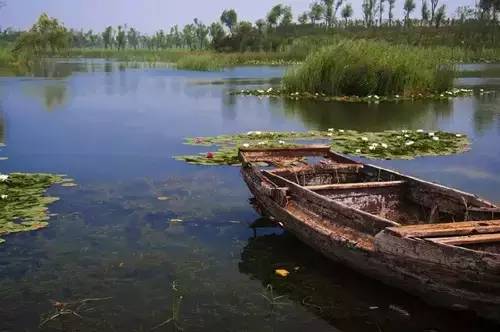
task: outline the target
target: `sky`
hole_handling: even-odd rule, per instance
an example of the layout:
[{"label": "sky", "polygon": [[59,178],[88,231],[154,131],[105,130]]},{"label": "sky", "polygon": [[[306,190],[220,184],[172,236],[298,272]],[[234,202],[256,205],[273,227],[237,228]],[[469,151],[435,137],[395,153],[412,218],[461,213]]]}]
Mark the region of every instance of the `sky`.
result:
[{"label": "sky", "polygon": [[[166,29],[176,24],[183,25],[191,22],[196,17],[207,24],[218,19],[223,9],[234,8],[239,15],[239,20],[254,21],[265,16],[271,7],[279,2],[292,6],[295,18],[299,14],[308,9],[309,5],[313,0],[208,0],[2,0],[7,5],[0,10],[0,27],[4,29],[10,27],[17,29],[25,29],[31,26],[40,14],[45,12],[50,16],[58,18],[69,28],[99,31],[110,25],[114,26],[126,24],[146,33],[151,33],[160,29]],[[467,5],[474,5],[476,0],[440,0],[448,6],[448,13],[455,13],[457,7]],[[355,16],[361,17],[361,6],[362,0],[346,0],[353,5]],[[395,14],[400,15],[404,0],[397,0]],[[421,0],[414,0],[418,5],[414,15],[418,16]]]}]

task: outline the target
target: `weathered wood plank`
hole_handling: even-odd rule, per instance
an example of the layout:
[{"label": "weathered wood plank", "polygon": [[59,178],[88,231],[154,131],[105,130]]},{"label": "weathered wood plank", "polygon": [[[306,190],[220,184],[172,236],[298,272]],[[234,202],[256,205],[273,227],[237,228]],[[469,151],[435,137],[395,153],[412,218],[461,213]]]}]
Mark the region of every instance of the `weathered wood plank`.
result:
[{"label": "weathered wood plank", "polygon": [[384,182],[369,182],[355,183],[335,184],[323,185],[309,186],[305,186],[305,188],[314,191],[328,190],[341,189],[363,189],[378,188],[393,187],[397,187],[405,184],[405,181],[386,181]]},{"label": "weathered wood plank", "polygon": [[435,238],[428,238],[427,240],[442,244],[453,245],[481,244],[482,243],[493,243],[500,242],[500,233],[494,234],[483,234],[464,236],[449,237]]},{"label": "weathered wood plank", "polygon": [[490,221],[475,221],[451,223],[428,224],[393,227],[386,229],[391,233],[400,237],[433,237],[456,236],[460,236],[474,234],[488,234],[500,232],[500,220],[492,220]]}]

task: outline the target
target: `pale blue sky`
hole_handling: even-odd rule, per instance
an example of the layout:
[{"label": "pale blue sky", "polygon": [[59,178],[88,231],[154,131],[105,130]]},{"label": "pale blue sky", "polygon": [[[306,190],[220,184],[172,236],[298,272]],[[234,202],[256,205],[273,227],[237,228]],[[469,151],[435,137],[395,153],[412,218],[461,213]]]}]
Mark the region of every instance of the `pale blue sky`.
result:
[{"label": "pale blue sky", "polygon": [[[8,5],[0,10],[0,24],[2,28],[10,27],[24,29],[30,26],[42,12],[46,12],[51,16],[61,19],[67,27],[79,29],[81,28],[101,31],[108,25],[128,24],[148,33],[161,29],[165,29],[175,24],[183,25],[192,21],[195,16],[207,23],[217,19],[224,8],[233,8],[237,10],[240,19],[253,21],[264,16],[271,6],[280,2],[293,6],[295,19],[299,13],[307,9],[312,0],[254,0],[250,1],[212,0],[3,0]],[[457,6],[473,5],[476,0],[440,0],[447,4],[449,13],[455,13]],[[346,0],[353,4],[356,16],[361,16],[361,0]],[[397,0],[397,14],[400,14],[404,0]],[[420,5],[420,0],[415,1]]]}]

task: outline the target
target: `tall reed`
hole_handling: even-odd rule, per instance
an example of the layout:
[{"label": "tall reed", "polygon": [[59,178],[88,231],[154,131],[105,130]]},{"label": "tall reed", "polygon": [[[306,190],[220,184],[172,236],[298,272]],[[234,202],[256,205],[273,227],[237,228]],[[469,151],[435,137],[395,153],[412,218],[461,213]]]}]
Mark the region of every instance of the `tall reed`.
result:
[{"label": "tall reed", "polygon": [[455,67],[450,60],[454,57],[449,48],[426,48],[403,45],[393,45],[386,42],[363,40],[342,40],[337,43],[323,48],[309,55],[302,65],[292,68],[286,73],[283,81],[284,89],[290,91],[321,93],[334,96],[354,95],[359,96],[375,95],[386,96],[400,95],[404,96],[442,92],[452,87],[455,74]]}]

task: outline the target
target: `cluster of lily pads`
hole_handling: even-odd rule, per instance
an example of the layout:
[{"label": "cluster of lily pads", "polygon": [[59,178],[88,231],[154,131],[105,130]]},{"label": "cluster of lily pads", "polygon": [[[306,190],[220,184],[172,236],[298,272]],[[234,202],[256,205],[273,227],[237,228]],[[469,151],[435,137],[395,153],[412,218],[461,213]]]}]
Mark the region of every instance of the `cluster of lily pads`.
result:
[{"label": "cluster of lily pads", "polygon": [[[44,195],[47,189],[52,185],[56,183],[67,186],[73,184],[72,180],[63,177],[58,175],[44,174],[14,173],[8,175],[4,174],[0,174],[0,236],[4,236],[12,233],[23,232],[41,229],[47,226],[49,217],[47,211],[47,206],[59,199],[55,197],[48,197]],[[0,237],[0,244],[5,241]]]},{"label": "cluster of lily pads", "polygon": [[427,132],[423,130],[409,130],[374,132],[361,132],[350,130],[330,128],[324,131],[290,132],[275,132],[253,131],[246,133],[208,137],[186,138],[186,144],[207,147],[218,147],[215,151],[204,152],[194,155],[175,156],[175,158],[192,164],[205,165],[239,165],[238,154],[238,148],[265,148],[298,146],[312,142],[330,145],[334,151],[355,156],[380,159],[410,159],[421,156],[430,156],[447,155],[467,151],[469,147],[469,140],[465,135],[440,131],[434,132]]},{"label": "cluster of lily pads", "polygon": [[[323,101],[331,101],[348,102],[369,103],[392,102],[402,101],[419,100],[425,99],[430,100],[447,100],[451,98],[472,96],[475,91],[471,89],[457,88],[442,93],[430,94],[420,94],[405,96],[400,95],[388,96],[369,95],[364,97],[356,96],[329,96],[323,93],[315,92],[317,93],[293,91],[289,91],[282,89],[269,87],[268,89],[245,89],[237,91],[234,91],[230,94],[237,95],[267,97],[281,97],[294,100],[309,99],[313,99]],[[482,95],[491,92],[482,90],[480,93]]]}]

